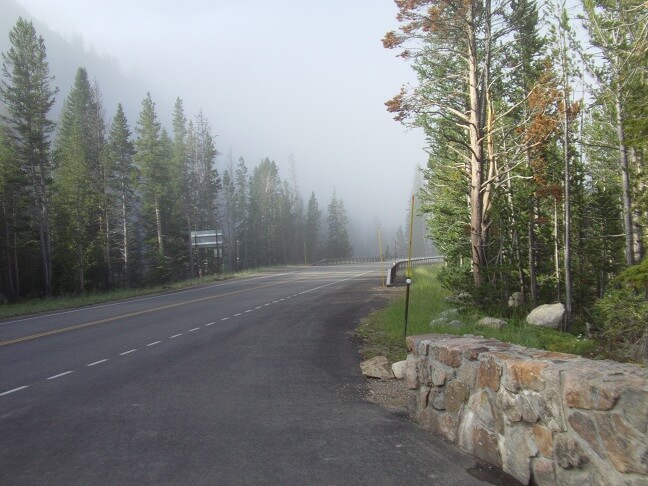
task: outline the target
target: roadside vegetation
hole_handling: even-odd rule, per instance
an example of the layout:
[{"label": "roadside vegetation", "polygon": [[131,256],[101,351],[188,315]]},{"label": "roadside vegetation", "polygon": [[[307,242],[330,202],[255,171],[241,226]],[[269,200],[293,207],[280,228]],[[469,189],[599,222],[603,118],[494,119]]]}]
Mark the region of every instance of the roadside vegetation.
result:
[{"label": "roadside vegetation", "polygon": [[161,285],[140,288],[120,289],[109,291],[88,293],[84,295],[73,295],[54,297],[44,299],[29,299],[14,303],[0,305],[0,319],[30,314],[88,306],[113,301],[174,291],[203,285],[249,274],[251,272],[246,271],[235,274],[218,274]]},{"label": "roadside vegetation", "polygon": [[[470,334],[483,336],[528,347],[593,357],[599,356],[602,351],[597,341],[576,335],[530,325],[525,322],[526,313],[513,313],[504,307],[500,316],[491,315],[487,317],[500,317],[508,323],[501,330],[480,326],[476,323],[487,315],[475,307],[461,306],[451,303],[446,300],[451,294],[441,283],[438,277],[442,265],[415,268],[413,272],[408,317],[408,326],[407,335],[434,333],[459,335]],[[404,332],[405,287],[398,287],[388,290],[393,293],[393,298],[388,306],[369,315],[356,330],[363,339],[361,352],[366,359],[379,355],[384,355],[392,362],[403,360],[407,353],[405,345]],[[432,321],[443,313],[452,309],[460,309],[454,318],[462,322],[463,326],[437,325],[429,325]]]}]

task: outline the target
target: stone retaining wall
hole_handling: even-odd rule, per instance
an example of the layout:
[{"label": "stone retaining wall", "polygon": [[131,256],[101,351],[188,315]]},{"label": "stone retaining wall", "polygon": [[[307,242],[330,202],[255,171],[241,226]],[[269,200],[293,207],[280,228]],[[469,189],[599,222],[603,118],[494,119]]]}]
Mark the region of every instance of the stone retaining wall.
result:
[{"label": "stone retaining wall", "polygon": [[407,337],[408,350],[406,384],[413,392],[410,410],[414,419],[426,428],[452,442],[464,450],[487,462],[498,466],[521,482],[542,485],[648,485],[648,372],[642,367],[607,361],[594,361],[572,355],[535,350],[480,337],[437,335]]}]

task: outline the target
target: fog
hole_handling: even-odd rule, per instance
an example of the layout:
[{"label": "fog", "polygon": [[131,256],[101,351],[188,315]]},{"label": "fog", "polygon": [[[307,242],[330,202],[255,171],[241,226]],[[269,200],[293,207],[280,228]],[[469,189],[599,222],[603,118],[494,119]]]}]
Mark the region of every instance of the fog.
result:
[{"label": "fog", "polygon": [[[402,84],[413,81],[413,72],[406,63],[381,46],[383,34],[396,27],[396,8],[392,0],[331,0],[327,1],[251,0],[240,1],[220,0],[113,0],[106,2],[83,0],[17,0],[33,18],[68,39],[83,43],[84,49],[112,59],[121,71],[143,88],[139,100],[150,90],[162,122],[169,127],[174,100],[181,97],[188,115],[195,115],[201,109],[209,120],[220,153],[216,167],[222,172],[230,152],[236,159],[243,155],[250,170],[265,156],[277,162],[283,179],[290,177],[290,157],[294,158],[300,190],[306,201],[313,190],[324,213],[334,189],[345,204],[351,223],[352,242],[358,253],[377,253],[377,225],[381,226],[387,240],[399,225],[405,227],[407,207],[417,166],[425,166],[424,137],[421,131],[408,131],[385,110],[384,102],[398,92]],[[135,125],[140,105],[123,100],[131,127]],[[116,107],[106,103],[107,117],[111,118]],[[69,87],[61,86],[60,99],[66,97]],[[102,91],[110,88],[97,78]]]}]

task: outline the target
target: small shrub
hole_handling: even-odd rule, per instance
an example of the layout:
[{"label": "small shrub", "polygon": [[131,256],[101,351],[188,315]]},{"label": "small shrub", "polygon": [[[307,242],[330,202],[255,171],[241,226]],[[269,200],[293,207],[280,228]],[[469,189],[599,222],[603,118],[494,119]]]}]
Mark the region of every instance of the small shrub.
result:
[{"label": "small shrub", "polygon": [[630,288],[625,287],[611,290],[594,305],[594,314],[595,322],[603,329],[598,338],[602,347],[607,350],[610,356],[619,359],[627,359],[644,363],[648,363],[648,301],[645,296]]}]

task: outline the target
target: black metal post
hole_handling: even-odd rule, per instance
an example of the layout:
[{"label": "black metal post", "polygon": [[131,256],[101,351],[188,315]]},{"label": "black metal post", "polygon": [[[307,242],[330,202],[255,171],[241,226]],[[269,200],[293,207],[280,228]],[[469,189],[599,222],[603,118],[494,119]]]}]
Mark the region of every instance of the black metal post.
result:
[{"label": "black metal post", "polygon": [[409,300],[410,296],[410,292],[411,278],[408,277],[406,280],[406,294],[404,324],[404,336],[402,337],[407,338],[408,318]]}]

